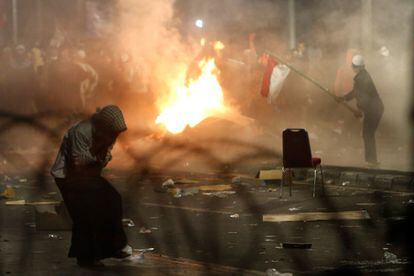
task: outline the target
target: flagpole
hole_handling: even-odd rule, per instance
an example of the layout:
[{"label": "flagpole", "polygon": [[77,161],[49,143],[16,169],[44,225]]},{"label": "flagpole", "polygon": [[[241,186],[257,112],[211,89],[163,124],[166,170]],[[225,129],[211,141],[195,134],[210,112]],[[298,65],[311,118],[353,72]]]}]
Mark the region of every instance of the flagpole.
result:
[{"label": "flagpole", "polygon": [[286,62],[279,57],[277,56],[273,53],[269,51],[266,51],[267,54],[272,57],[279,61],[281,63],[285,65],[289,68],[296,73],[309,81],[319,88],[324,92],[334,99],[336,102],[342,105],[347,109],[353,113],[355,117],[360,117],[360,111],[347,104],[346,102],[340,101],[338,97],[332,93],[325,87],[315,80],[309,76],[306,75],[302,72],[290,64]]}]

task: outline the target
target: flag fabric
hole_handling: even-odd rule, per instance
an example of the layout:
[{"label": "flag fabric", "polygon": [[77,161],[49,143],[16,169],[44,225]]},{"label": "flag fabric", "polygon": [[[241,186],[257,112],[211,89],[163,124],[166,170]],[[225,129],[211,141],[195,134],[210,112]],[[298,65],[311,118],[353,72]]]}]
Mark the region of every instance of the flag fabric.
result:
[{"label": "flag fabric", "polygon": [[280,64],[274,59],[268,56],[267,65],[264,73],[261,90],[261,94],[263,97],[267,97],[268,103],[271,103],[278,97],[283,86],[283,84],[288,75],[290,70],[285,64]]}]

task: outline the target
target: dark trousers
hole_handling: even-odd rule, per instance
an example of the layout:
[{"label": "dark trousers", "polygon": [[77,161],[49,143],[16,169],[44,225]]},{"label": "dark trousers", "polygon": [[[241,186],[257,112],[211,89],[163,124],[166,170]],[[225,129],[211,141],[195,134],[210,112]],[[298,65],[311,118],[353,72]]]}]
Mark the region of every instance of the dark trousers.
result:
[{"label": "dark trousers", "polygon": [[54,180],[59,188],[73,222],[71,246],[69,253],[69,257],[75,257],[82,261],[92,261],[112,257],[127,244],[127,239],[122,226],[122,202],[120,194],[116,191],[108,181],[102,177],[92,177],[57,179]]},{"label": "dark trousers", "polygon": [[376,163],[377,161],[377,155],[376,146],[375,133],[378,127],[380,121],[383,114],[383,109],[382,107],[375,110],[371,110],[367,112],[364,112],[363,126],[362,130],[362,134],[364,143],[365,153],[365,162]]}]

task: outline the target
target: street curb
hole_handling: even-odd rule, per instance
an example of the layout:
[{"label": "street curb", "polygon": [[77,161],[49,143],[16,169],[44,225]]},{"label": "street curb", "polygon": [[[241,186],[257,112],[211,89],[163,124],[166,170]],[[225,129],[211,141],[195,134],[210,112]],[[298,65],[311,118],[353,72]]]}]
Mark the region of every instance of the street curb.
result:
[{"label": "street curb", "polygon": [[[346,186],[388,191],[407,192],[414,192],[414,172],[408,172],[389,170],[350,167],[327,166],[323,167],[325,183],[334,186]],[[313,169],[305,169],[298,173],[298,181],[301,178],[308,183],[312,183],[314,173]],[[317,177],[320,177],[319,172]]]}]

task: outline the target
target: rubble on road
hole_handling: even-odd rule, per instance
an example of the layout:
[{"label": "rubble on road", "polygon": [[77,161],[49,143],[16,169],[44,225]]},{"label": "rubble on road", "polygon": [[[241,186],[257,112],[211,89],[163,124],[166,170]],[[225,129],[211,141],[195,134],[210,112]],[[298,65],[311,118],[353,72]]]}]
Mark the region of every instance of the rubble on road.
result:
[{"label": "rubble on road", "polygon": [[366,210],[359,210],[357,211],[330,212],[310,212],[290,214],[271,214],[263,215],[263,222],[281,222],[302,221],[309,221],[332,220],[366,220],[371,218]]},{"label": "rubble on road", "polygon": [[9,185],[6,185],[5,190],[0,194],[0,198],[9,199],[14,199],[16,197],[16,193],[13,187]]},{"label": "rubble on road", "polygon": [[130,227],[134,227],[135,225],[132,219],[127,218],[123,218],[122,221],[123,226]]},{"label": "rubble on road", "polygon": [[225,198],[229,196],[230,195],[236,194],[236,192],[234,191],[220,191],[216,192],[205,192],[201,194],[212,197]]}]

